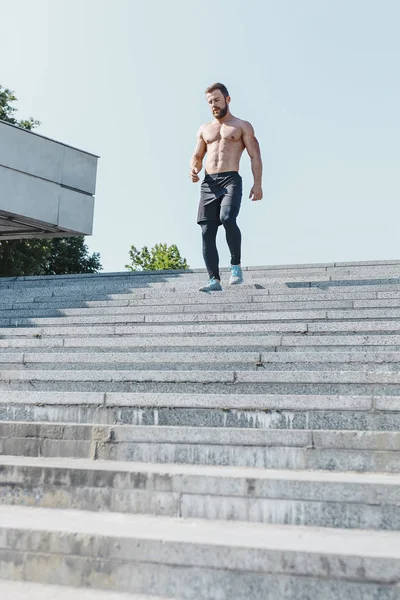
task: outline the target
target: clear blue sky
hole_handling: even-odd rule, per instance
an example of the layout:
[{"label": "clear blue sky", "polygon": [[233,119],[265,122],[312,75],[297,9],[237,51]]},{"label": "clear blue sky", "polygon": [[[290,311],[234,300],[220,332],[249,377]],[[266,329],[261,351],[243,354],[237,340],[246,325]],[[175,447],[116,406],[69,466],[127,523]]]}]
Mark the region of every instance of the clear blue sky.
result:
[{"label": "clear blue sky", "polygon": [[[100,252],[105,270],[123,270],[132,243],[139,247],[159,242],[176,243],[192,268],[202,266],[200,230],[196,223],[199,187],[190,182],[188,165],[199,125],[211,119],[203,91],[214,80],[225,82],[232,96],[231,112],[253,124],[261,146],[264,163],[264,202],[253,204],[244,197],[240,221],[243,234],[243,261],[245,265],[400,258],[400,75],[400,1],[394,0],[111,0],[0,0],[0,84],[17,91],[20,117],[34,116],[42,121],[40,133],[100,155],[94,236],[87,239],[91,250]],[[247,196],[252,184],[249,158],[244,154],[241,171]],[[219,235],[222,265],[229,263],[222,230]]]}]

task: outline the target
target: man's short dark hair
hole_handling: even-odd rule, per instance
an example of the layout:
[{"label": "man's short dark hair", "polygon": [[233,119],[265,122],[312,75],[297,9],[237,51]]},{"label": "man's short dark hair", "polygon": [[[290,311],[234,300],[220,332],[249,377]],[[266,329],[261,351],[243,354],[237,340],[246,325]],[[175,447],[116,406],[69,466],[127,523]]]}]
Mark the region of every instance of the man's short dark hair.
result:
[{"label": "man's short dark hair", "polygon": [[205,92],[206,94],[211,93],[216,90],[220,90],[226,99],[229,95],[229,93],[227,87],[223,84],[218,82],[211,85],[207,88]]}]

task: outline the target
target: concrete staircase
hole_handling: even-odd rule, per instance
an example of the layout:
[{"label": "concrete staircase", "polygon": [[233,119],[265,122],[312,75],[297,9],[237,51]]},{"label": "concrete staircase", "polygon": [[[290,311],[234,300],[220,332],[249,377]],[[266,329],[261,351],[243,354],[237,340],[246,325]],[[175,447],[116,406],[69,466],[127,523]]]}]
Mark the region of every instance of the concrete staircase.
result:
[{"label": "concrete staircase", "polygon": [[0,599],[18,600],[29,594],[33,599],[120,600],[398,600],[400,596],[400,261],[249,268],[245,273],[245,285],[209,295],[196,292],[205,279],[205,272],[137,274],[124,273],[0,280]]}]

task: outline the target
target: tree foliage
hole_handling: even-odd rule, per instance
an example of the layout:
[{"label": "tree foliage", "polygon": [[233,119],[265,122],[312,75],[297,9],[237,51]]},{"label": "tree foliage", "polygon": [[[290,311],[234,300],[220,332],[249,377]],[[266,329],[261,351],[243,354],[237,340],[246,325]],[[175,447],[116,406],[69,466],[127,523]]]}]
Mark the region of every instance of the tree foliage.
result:
[{"label": "tree foliage", "polygon": [[16,119],[14,115],[17,110],[12,104],[17,101],[17,99],[14,92],[0,85],[0,120],[16,125],[28,130],[31,130],[40,125],[41,123],[37,120],[31,117],[27,120],[20,120]]},{"label": "tree foliage", "polygon": [[102,269],[99,253],[89,254],[88,248],[83,237],[18,240],[4,241],[0,243],[0,276],[7,277],[22,276],[51,275],[85,273],[96,273]]},{"label": "tree foliage", "polygon": [[49,240],[32,239],[30,240],[12,240],[0,242],[0,276],[7,277],[35,275],[39,275],[44,274],[46,261],[49,251]]},{"label": "tree foliage", "polygon": [[181,257],[180,253],[176,245],[169,246],[166,244],[159,243],[149,250],[147,246],[145,246],[139,251],[133,244],[129,253],[131,261],[131,264],[125,267],[131,271],[144,271],[149,270],[153,271],[160,270],[185,270],[189,268],[186,259]]},{"label": "tree foliage", "polygon": [[[23,240],[10,240],[0,242],[0,276],[23,276],[89,273],[95,273],[102,269],[99,253],[89,254],[88,248],[82,236],[74,237],[43,239],[34,238]],[[15,117],[16,109],[13,105],[17,100],[14,92],[0,85],[0,120],[16,125],[24,129],[31,130],[39,126],[40,122],[32,117],[26,120],[19,120]]]},{"label": "tree foliage", "polygon": [[99,252],[89,255],[88,248],[84,241],[84,237],[70,237],[68,238],[55,238],[51,240],[51,251],[46,266],[46,274],[52,275],[82,273],[96,273],[102,269]]}]

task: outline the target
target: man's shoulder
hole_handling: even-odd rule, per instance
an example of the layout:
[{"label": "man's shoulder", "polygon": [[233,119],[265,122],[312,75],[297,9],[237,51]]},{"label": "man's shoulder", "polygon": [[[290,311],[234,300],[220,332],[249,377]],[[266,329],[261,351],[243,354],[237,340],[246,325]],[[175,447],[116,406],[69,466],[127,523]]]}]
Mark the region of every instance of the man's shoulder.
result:
[{"label": "man's shoulder", "polygon": [[238,119],[239,123],[240,121],[240,126],[242,130],[244,133],[248,133],[253,131],[253,127],[251,123],[248,121],[242,119]]},{"label": "man's shoulder", "polygon": [[233,122],[229,123],[238,129],[240,129],[243,135],[254,133],[253,127],[250,122],[245,120],[238,117],[234,117]]}]

